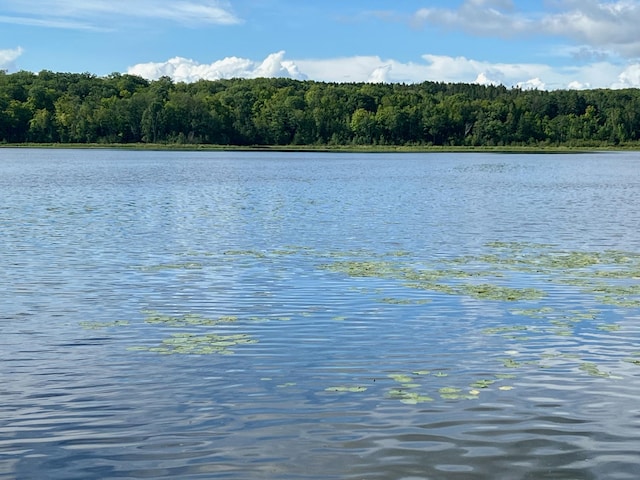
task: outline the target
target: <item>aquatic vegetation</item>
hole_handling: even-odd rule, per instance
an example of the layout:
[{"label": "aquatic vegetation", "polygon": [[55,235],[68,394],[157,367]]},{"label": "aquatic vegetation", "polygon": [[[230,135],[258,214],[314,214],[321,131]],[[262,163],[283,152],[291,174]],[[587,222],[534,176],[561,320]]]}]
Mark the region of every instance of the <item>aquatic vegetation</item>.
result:
[{"label": "aquatic vegetation", "polygon": [[482,329],[482,333],[486,335],[491,335],[508,333],[526,331],[530,330],[529,326],[523,325],[508,325],[510,326],[493,327]]},{"label": "aquatic vegetation", "polygon": [[461,389],[454,387],[443,387],[438,389],[438,393],[442,399],[452,400],[456,400],[461,398]]},{"label": "aquatic vegetation", "polygon": [[203,264],[196,262],[186,262],[184,263],[160,264],[156,265],[146,266],[140,267],[141,270],[147,272],[154,272],[166,270],[199,270],[203,268]]},{"label": "aquatic vegetation", "polygon": [[[573,368],[598,378],[617,378],[592,362],[586,362],[562,352],[547,354],[540,346],[553,335],[567,337],[583,335],[585,331],[615,332],[623,328],[615,322],[619,310],[607,306],[629,309],[640,308],[640,287],[635,280],[640,277],[640,255],[627,252],[597,252],[565,250],[552,245],[523,242],[490,242],[478,254],[447,258],[415,258],[406,250],[384,254],[362,250],[323,252],[304,247],[282,247],[271,251],[231,250],[224,252],[225,260],[251,266],[263,260],[270,267],[277,257],[299,255],[312,262],[314,267],[340,277],[350,295],[362,294],[368,303],[362,310],[373,309],[392,318],[397,311],[419,318],[429,309],[421,306],[445,296],[457,297],[461,308],[488,309],[491,320],[483,320],[482,315],[468,316],[479,321],[470,324],[471,334],[496,335],[495,339],[481,339],[488,343],[509,343],[501,348],[507,358],[498,359],[496,373],[483,371],[483,378],[459,378],[460,372],[451,364],[425,365],[428,369],[387,375],[396,388],[387,389],[387,397],[413,404],[435,401],[433,397],[449,401],[471,399],[511,391],[514,387],[501,382],[517,377],[510,373],[501,373],[500,369],[521,369],[518,373],[523,376],[529,368]],[[198,314],[168,315],[146,311],[145,323],[188,330],[161,341],[160,345],[134,348],[161,354],[229,354],[242,345],[258,341],[246,334],[232,335],[200,334],[204,328],[237,322],[236,316],[206,317]],[[291,320],[310,316],[319,309],[335,321],[345,321],[353,312],[325,306],[298,312],[282,309],[278,312],[269,311],[248,320],[266,322]],[[369,387],[345,384],[329,386],[323,390],[330,393],[362,393]],[[203,268],[202,264],[187,262],[163,265],[159,268]],[[558,302],[558,293],[563,288],[571,293],[566,302]],[[282,389],[295,385],[295,381],[277,385]],[[640,361],[629,357],[628,363],[640,366]],[[555,339],[553,344],[568,345],[572,343]],[[432,396],[419,391],[426,388]],[[536,341],[531,343],[524,347],[526,340]],[[448,377],[446,381],[435,380]]]},{"label": "aquatic vegetation", "polygon": [[483,284],[475,285],[469,284],[463,286],[460,290],[461,293],[480,299],[503,301],[538,300],[545,297],[546,293],[540,290],[532,288],[513,288],[488,284]]},{"label": "aquatic vegetation", "polygon": [[109,322],[100,322],[86,321],[80,322],[80,326],[84,329],[91,330],[95,330],[116,327],[127,326],[130,324],[129,321],[123,320],[116,320]]},{"label": "aquatic vegetation", "polygon": [[598,325],[596,328],[603,331],[612,332],[621,330],[622,326],[615,324],[601,324],[603,325]]},{"label": "aquatic vegetation", "polygon": [[419,305],[428,303],[432,300],[426,299],[417,300],[409,299],[403,299],[388,297],[384,297],[379,300],[379,302],[388,304],[401,305],[410,305],[412,304]]},{"label": "aquatic vegetation", "polygon": [[376,277],[381,278],[398,276],[401,270],[397,263],[389,261],[339,261],[329,264],[321,265],[321,268],[334,272],[343,273],[352,277]]},{"label": "aquatic vegetation", "polygon": [[414,381],[414,378],[408,375],[402,374],[389,374],[388,377],[395,381],[399,383],[404,383],[402,384],[410,383]]},{"label": "aquatic vegetation", "polygon": [[267,255],[263,252],[252,250],[228,250],[224,252],[223,251],[223,255],[230,256],[247,256],[257,258],[266,258]]},{"label": "aquatic vegetation", "polygon": [[496,380],[486,379],[482,379],[472,383],[470,386],[473,388],[478,389],[483,389],[488,387],[496,382]]},{"label": "aquatic vegetation", "polygon": [[580,364],[579,369],[587,373],[592,376],[603,377],[611,377],[610,373],[600,370],[596,364],[591,362],[584,362]]},{"label": "aquatic vegetation", "polygon": [[342,385],[338,386],[328,387],[324,390],[328,392],[347,393],[360,393],[366,391],[368,387],[360,386],[347,386]]},{"label": "aquatic vegetation", "polygon": [[205,317],[199,314],[194,314],[190,313],[178,316],[165,315],[155,311],[146,311],[147,317],[145,318],[145,322],[151,324],[157,324],[174,327],[201,326],[211,326],[223,323],[229,323],[237,321],[237,317],[233,316],[221,316],[216,319]]},{"label": "aquatic vegetation", "polygon": [[609,296],[603,296],[600,301],[604,304],[612,305],[625,308],[636,308],[640,307],[640,300],[634,300],[617,297]]},{"label": "aquatic vegetation", "polygon": [[526,316],[534,318],[543,318],[548,315],[555,311],[550,307],[538,307],[540,308],[524,309],[520,309],[510,310],[510,313],[517,315]]},{"label": "aquatic vegetation", "polygon": [[413,404],[411,405],[435,401],[432,397],[415,392],[410,392],[398,389],[388,391],[388,396],[391,398],[397,399],[406,404]]},{"label": "aquatic vegetation", "polygon": [[523,365],[523,363],[515,360],[511,358],[504,358],[506,359],[502,359],[503,366],[506,368],[517,368]]},{"label": "aquatic vegetation", "polygon": [[404,284],[406,287],[411,288],[438,292],[451,295],[455,295],[459,293],[459,290],[454,287],[450,285],[428,282],[423,283],[410,283]]},{"label": "aquatic vegetation", "polygon": [[226,355],[234,353],[232,348],[238,345],[257,343],[256,340],[245,334],[222,335],[212,334],[199,335],[188,333],[176,333],[163,340],[159,346],[140,346],[130,347],[129,350],[140,351],[146,351],[163,354],[209,355],[210,354],[217,354]]}]

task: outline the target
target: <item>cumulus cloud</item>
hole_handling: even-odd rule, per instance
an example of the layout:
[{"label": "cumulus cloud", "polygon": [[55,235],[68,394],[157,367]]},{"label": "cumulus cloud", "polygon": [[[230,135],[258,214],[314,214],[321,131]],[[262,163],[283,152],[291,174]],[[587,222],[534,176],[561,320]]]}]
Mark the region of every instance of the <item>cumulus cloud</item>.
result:
[{"label": "cumulus cloud", "polygon": [[301,73],[295,63],[284,59],[285,51],[271,54],[260,62],[238,57],[227,57],[209,64],[203,64],[190,59],[175,57],[165,62],[136,64],[128,69],[128,73],[152,80],[158,79],[162,76],[168,76],[179,82],[193,82],[201,79],[208,80],[215,80],[229,78],[284,77],[305,80],[307,77]]},{"label": "cumulus cloud", "polygon": [[374,70],[369,76],[367,80],[368,83],[386,83],[390,82],[390,74],[392,69],[391,65],[387,64],[376,68]]},{"label": "cumulus cloud", "polygon": [[586,45],[593,52],[610,50],[623,57],[632,58],[640,55],[640,38],[637,33],[640,22],[640,1],[632,0],[603,1],[599,0],[558,0],[553,3],[555,11],[531,11],[516,7],[516,2],[509,0],[465,0],[458,8],[423,8],[415,12],[412,19],[412,23],[439,28],[462,30],[474,35],[500,37],[522,35],[553,35]]},{"label": "cumulus cloud", "polygon": [[129,68],[128,73],[153,80],[166,75],[179,82],[193,82],[201,79],[212,80],[232,78],[283,77],[303,80],[308,79],[329,82],[360,82],[419,83],[425,81],[476,83],[484,85],[503,85],[510,88],[549,90],[563,89],[610,88],[640,87],[640,63],[621,66],[608,62],[598,62],[576,66],[559,67],[538,63],[495,63],[460,57],[424,54],[419,62],[401,62],[391,59],[383,59],[377,56],[362,56],[320,59],[286,59],[284,50],[258,61],[236,57],[229,57],[207,64],[180,57],[176,57],[164,62],[138,64]]},{"label": "cumulus cloud", "polygon": [[235,15],[229,3],[222,0],[137,0],[133,1],[123,0],[7,0],[4,15],[0,16],[0,22],[57,28],[107,30],[113,25],[127,18],[141,19],[146,18],[161,19],[193,26],[206,24],[231,25],[241,23],[241,19]]},{"label": "cumulus cloud", "polygon": [[0,50],[0,69],[13,69],[15,66],[15,61],[22,55],[23,51],[22,47],[18,47],[14,49],[10,49]]},{"label": "cumulus cloud", "polygon": [[617,81],[613,86],[615,88],[636,88],[640,87],[640,64],[633,64],[624,69],[620,74]]},{"label": "cumulus cloud", "polygon": [[572,90],[579,90],[588,89],[592,86],[588,83],[582,83],[578,81],[573,81],[568,84],[567,89]]}]

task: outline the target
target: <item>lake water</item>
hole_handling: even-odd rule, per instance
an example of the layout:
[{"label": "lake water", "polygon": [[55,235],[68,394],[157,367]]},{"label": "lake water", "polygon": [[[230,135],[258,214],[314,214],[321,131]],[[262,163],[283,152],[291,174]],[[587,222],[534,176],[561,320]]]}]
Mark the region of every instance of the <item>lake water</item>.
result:
[{"label": "lake water", "polygon": [[370,479],[374,480],[459,479],[637,479],[640,473],[640,153],[545,154],[377,154],[169,152],[0,148],[0,479]]}]

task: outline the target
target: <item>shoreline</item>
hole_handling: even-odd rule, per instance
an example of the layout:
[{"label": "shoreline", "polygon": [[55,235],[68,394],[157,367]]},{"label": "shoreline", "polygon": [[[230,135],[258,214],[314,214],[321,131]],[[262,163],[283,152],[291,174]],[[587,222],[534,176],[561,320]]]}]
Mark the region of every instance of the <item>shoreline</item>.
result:
[{"label": "shoreline", "polygon": [[24,143],[15,144],[0,144],[0,148],[70,149],[101,149],[146,151],[226,151],[255,152],[298,152],[353,153],[551,153],[582,153],[626,151],[640,151],[640,145],[606,146],[460,146],[408,146],[390,145],[386,146],[376,145],[353,146],[349,145],[260,145],[246,146],[202,144],[161,144],[133,143],[129,144],[113,143]]}]

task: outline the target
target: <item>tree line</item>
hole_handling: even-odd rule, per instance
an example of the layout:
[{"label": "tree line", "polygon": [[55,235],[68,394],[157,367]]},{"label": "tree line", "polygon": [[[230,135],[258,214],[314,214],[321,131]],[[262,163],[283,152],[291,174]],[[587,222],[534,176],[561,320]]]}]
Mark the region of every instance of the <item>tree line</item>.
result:
[{"label": "tree line", "polygon": [[166,76],[152,82],[133,75],[114,73],[103,78],[90,74],[19,71],[11,74],[0,70],[0,143],[183,143],[248,146],[253,145],[391,145],[440,146],[600,146],[633,145],[640,141],[640,89],[542,91],[471,84],[428,82],[412,84],[329,83],[278,78],[203,80],[192,83],[175,83]]}]

